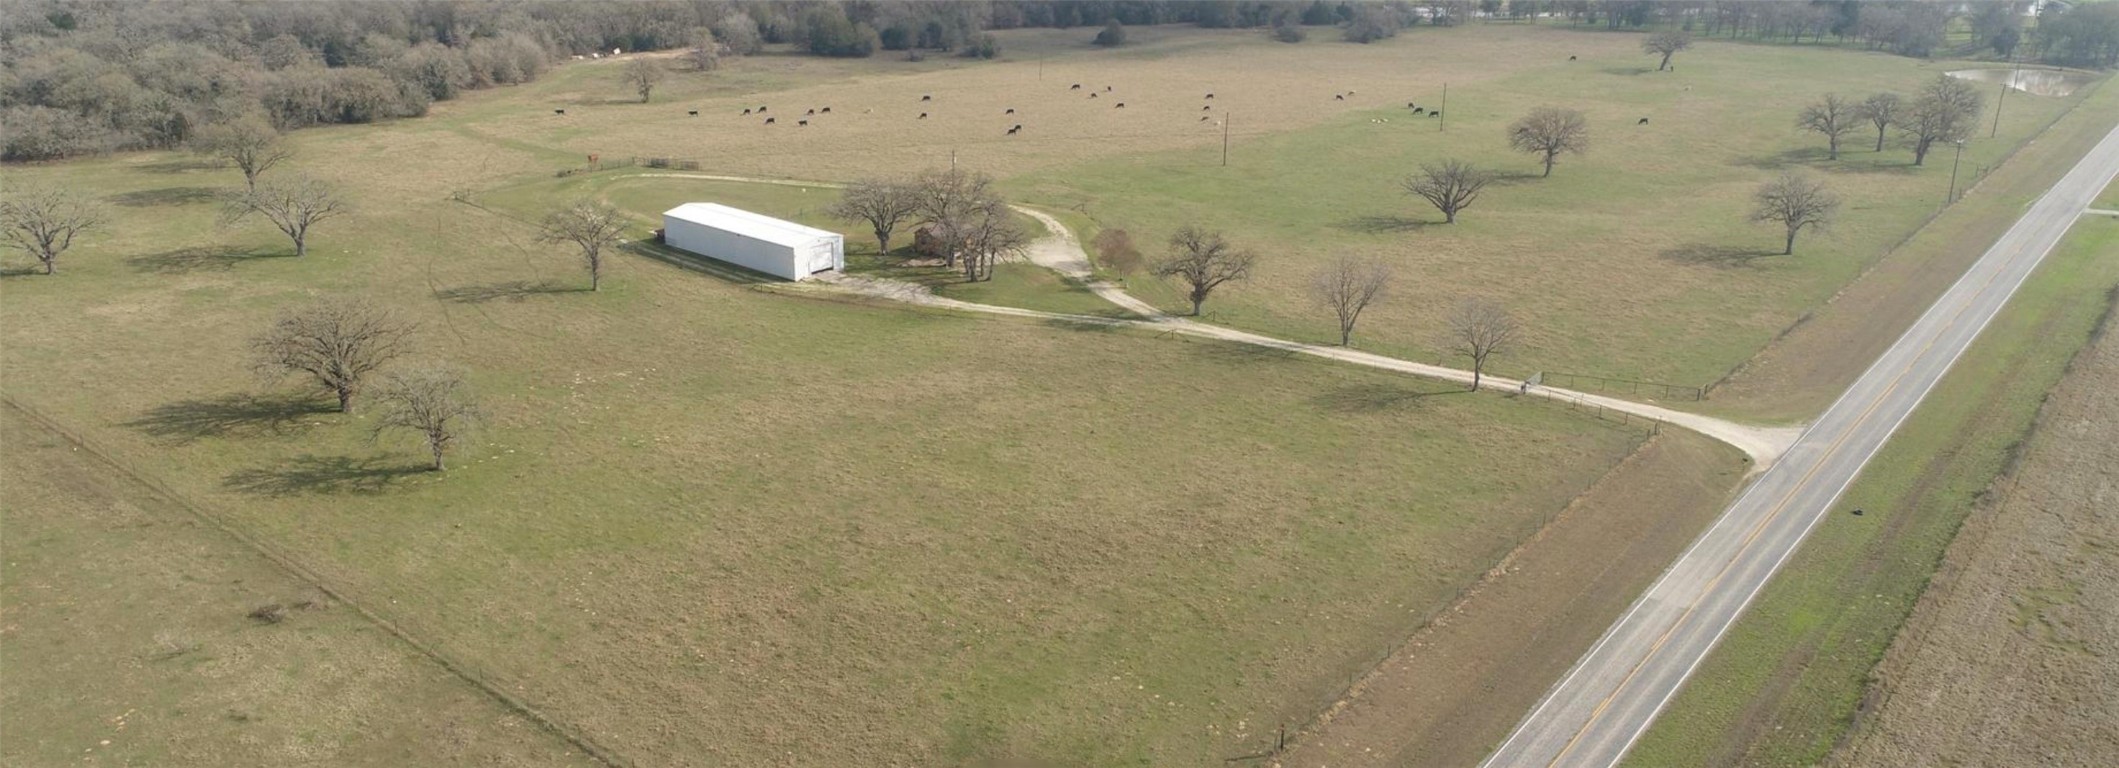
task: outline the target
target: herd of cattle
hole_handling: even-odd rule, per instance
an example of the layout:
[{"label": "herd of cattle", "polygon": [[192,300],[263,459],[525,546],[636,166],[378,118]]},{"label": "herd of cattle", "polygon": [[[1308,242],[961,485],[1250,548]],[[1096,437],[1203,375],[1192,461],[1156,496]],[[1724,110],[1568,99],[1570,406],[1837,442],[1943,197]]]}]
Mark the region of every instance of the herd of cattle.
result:
[{"label": "herd of cattle", "polygon": [[[777,116],[767,115],[769,107],[762,105],[755,108],[746,108],[740,113],[744,116],[764,116],[763,125],[777,125]],[[811,117],[832,113],[832,107],[809,108],[795,123],[800,127],[809,127]],[[1443,113],[1440,109],[1430,109],[1413,102],[1406,102],[1406,109],[1416,115],[1425,115],[1431,118],[1441,118]],[[1100,94],[1115,93],[1114,87],[1106,84],[1101,91],[1088,91],[1088,99],[1097,99]],[[1026,126],[1020,123],[1014,123],[1005,130],[1005,135],[1014,136],[1022,132]],[[1343,102],[1357,94],[1351,89],[1343,93],[1333,93],[1333,100]],[[933,94],[923,94],[918,101],[922,103],[934,102]],[[929,119],[931,113],[921,110],[915,119],[920,120]],[[1017,109],[1010,107],[1004,109],[1003,116],[1015,116]],[[1078,82],[1069,87],[1068,91],[1082,91],[1085,87]],[[1212,104],[1202,104],[1201,112],[1212,112],[1214,108]],[[1205,102],[1215,100],[1215,93],[1209,92],[1204,95]],[[1126,102],[1120,101],[1114,104],[1113,109],[1123,109],[1127,106]],[[1635,125],[1647,125],[1650,119],[1642,116]],[[1213,115],[1200,116],[1200,122],[1213,121]],[[690,109],[687,114],[692,117],[699,116],[700,110]],[[553,109],[556,115],[565,116],[566,109]],[[1576,61],[1576,56],[1570,56],[1568,61]],[[864,110],[864,114],[871,113],[871,109]],[[1387,122],[1387,120],[1378,120],[1372,122]]]}]

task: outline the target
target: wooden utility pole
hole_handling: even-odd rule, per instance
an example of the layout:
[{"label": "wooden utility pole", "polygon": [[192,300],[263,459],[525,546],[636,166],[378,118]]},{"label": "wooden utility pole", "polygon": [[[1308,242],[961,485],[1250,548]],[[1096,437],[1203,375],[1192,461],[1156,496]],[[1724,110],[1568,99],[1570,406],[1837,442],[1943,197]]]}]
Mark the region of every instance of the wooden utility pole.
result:
[{"label": "wooden utility pole", "polygon": [[1441,115],[1438,119],[1438,132],[1446,130],[1447,85],[1446,81],[1443,85],[1441,108],[1436,111]]},{"label": "wooden utility pole", "polygon": [[1221,163],[1222,167],[1226,167],[1228,163],[1228,153],[1229,147],[1230,125],[1231,113],[1224,113],[1222,122],[1224,129],[1224,134],[1222,146],[1222,159]]}]

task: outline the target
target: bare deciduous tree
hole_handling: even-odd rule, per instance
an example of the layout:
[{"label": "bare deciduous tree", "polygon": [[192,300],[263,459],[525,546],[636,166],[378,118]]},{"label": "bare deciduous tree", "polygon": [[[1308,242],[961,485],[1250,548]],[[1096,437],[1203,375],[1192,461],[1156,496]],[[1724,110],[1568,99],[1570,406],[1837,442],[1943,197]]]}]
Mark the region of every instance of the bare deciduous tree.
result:
[{"label": "bare deciduous tree", "polygon": [[886,179],[873,179],[855,182],[846,188],[838,201],[827,209],[828,214],[841,220],[867,222],[878,240],[880,254],[889,254],[889,244],[895,230],[900,224],[917,216],[919,196],[912,186],[898,181]]},{"label": "bare deciduous tree", "polygon": [[279,132],[262,117],[246,116],[232,120],[204,127],[192,138],[192,145],[197,151],[222,160],[238,168],[245,176],[247,190],[255,190],[258,177],[275,165],[291,156],[292,152],[281,140]]},{"label": "bare deciduous tree", "polygon": [[306,376],[336,396],[340,412],[350,412],[352,401],[367,377],[389,361],[407,353],[414,325],[398,320],[392,313],[359,299],[329,300],[282,315],[272,327],[252,342],[255,366],[262,374],[279,378],[293,373]]},{"label": "bare deciduous tree", "polygon": [[633,87],[639,94],[643,103],[650,101],[653,89],[667,77],[667,71],[660,61],[642,56],[637,56],[626,64],[623,73],[624,81]]},{"label": "bare deciduous tree", "polygon": [[983,201],[951,227],[961,251],[961,263],[968,283],[992,279],[994,265],[1000,260],[1017,256],[1025,252],[1030,242],[1030,236],[1015,220],[1005,202],[996,198]]},{"label": "bare deciduous tree", "polygon": [[686,53],[694,69],[702,72],[716,70],[719,65],[721,46],[710,29],[702,28],[695,33],[694,46]]},{"label": "bare deciduous tree", "polygon": [[625,222],[623,216],[615,207],[589,199],[582,199],[567,207],[548,214],[540,226],[539,241],[551,244],[570,244],[576,247],[582,256],[590,274],[592,291],[599,291],[603,251],[617,242],[622,234]]},{"label": "bare deciduous tree", "polygon": [[1821,228],[1827,225],[1840,204],[1839,199],[1819,182],[1793,172],[1783,174],[1761,186],[1755,194],[1755,206],[1751,217],[1754,221],[1779,223],[1785,227],[1784,255],[1792,254],[1794,242],[1799,231],[1806,227]]},{"label": "bare deciduous tree", "polygon": [[1857,119],[1868,121],[1876,128],[1875,152],[1883,152],[1887,129],[1896,123],[1901,104],[1900,96],[1894,93],[1884,92],[1871,95],[1858,105],[1856,112]]},{"label": "bare deciduous tree", "polygon": [[1334,311],[1339,324],[1342,346],[1350,345],[1351,333],[1364,310],[1384,293],[1392,278],[1391,269],[1382,262],[1343,256],[1321,270],[1313,278],[1312,293],[1315,300]]},{"label": "bare deciduous tree", "polygon": [[1510,126],[1509,133],[1510,146],[1519,151],[1541,155],[1544,168],[1543,176],[1549,177],[1558,155],[1565,153],[1581,153],[1589,147],[1588,129],[1585,115],[1575,110],[1541,106]]},{"label": "bare deciduous tree", "polygon": [[1401,183],[1404,189],[1411,194],[1424,198],[1445,214],[1446,223],[1454,223],[1457,214],[1472,204],[1486,186],[1494,180],[1494,174],[1458,160],[1451,159],[1439,164],[1422,164],[1420,173],[1408,178]]},{"label": "bare deciduous tree", "polygon": [[396,430],[410,431],[419,436],[430,451],[433,471],[444,471],[446,454],[450,446],[461,440],[483,419],[468,385],[457,371],[442,366],[426,366],[388,375],[376,393],[382,410],[372,428],[374,436]]},{"label": "bare deciduous tree", "polygon": [[1680,30],[1665,30],[1652,33],[1642,41],[1642,48],[1645,53],[1652,55],[1659,55],[1661,59],[1657,71],[1663,71],[1670,68],[1671,59],[1676,53],[1691,48],[1692,40],[1690,33]]},{"label": "bare deciduous tree", "polygon": [[75,237],[102,226],[105,214],[101,206],[83,195],[59,188],[31,188],[16,190],[0,203],[0,233],[10,243],[26,251],[38,261],[46,275],[54,274],[56,259],[69,249]]},{"label": "bare deciduous tree", "polygon": [[1842,137],[1855,130],[1858,119],[1854,114],[1857,108],[1855,104],[1835,94],[1828,93],[1819,100],[1803,109],[1796,122],[1799,128],[1824,134],[1828,139],[1829,159],[1837,161]]},{"label": "bare deciduous tree", "polygon": [[1966,81],[1946,75],[1940,75],[1930,81],[1907,107],[1899,123],[1900,130],[1913,140],[1916,166],[1922,165],[1927,154],[1937,142],[1948,143],[1966,139],[1975,127],[1983,107],[1983,97]]},{"label": "bare deciduous tree", "polygon": [[1219,232],[1212,232],[1189,224],[1178,230],[1170,239],[1170,254],[1153,266],[1153,273],[1159,277],[1177,276],[1187,284],[1193,315],[1198,317],[1205,301],[1214,289],[1227,282],[1247,278],[1256,258],[1252,254],[1232,247]]},{"label": "bare deciduous tree", "polygon": [[993,179],[986,175],[958,169],[927,171],[913,181],[914,211],[917,218],[929,227],[943,245],[947,266],[958,267],[967,235],[964,228],[978,221],[977,212],[1000,198],[991,188]]},{"label": "bare deciduous tree", "polygon": [[1484,365],[1494,355],[1503,353],[1516,339],[1520,332],[1520,326],[1502,306],[1489,300],[1474,298],[1462,301],[1449,317],[1448,321],[1452,342],[1472,360],[1474,367],[1471,389],[1476,391],[1482,382]]},{"label": "bare deciduous tree", "polygon": [[349,212],[348,208],[327,183],[305,176],[299,176],[290,180],[262,183],[235,199],[230,205],[226,218],[231,222],[255,214],[264,216],[294,242],[296,256],[306,255],[306,238],[314,225]]}]

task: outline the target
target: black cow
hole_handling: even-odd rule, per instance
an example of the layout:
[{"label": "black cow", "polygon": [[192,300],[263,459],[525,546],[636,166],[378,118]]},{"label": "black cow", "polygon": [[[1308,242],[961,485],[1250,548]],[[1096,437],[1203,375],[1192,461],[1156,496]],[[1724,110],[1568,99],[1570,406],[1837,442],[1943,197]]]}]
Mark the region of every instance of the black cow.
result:
[{"label": "black cow", "polygon": [[1010,115],[1015,114],[1016,110],[1013,108],[1007,108],[1004,114],[1008,114]]},{"label": "black cow", "polygon": [[1211,100],[1215,98],[1215,94],[1211,93],[1207,93],[1205,96],[1205,100]]},{"label": "black cow", "polygon": [[1123,102],[1119,102],[1114,107],[1118,109],[1122,109],[1126,107],[1126,104]]},{"label": "black cow", "polygon": [[1427,111],[1424,108],[1414,107],[1414,114],[1423,114]]},{"label": "black cow", "polygon": [[1092,92],[1088,95],[1090,99],[1094,99],[1098,97],[1098,95],[1096,92]]},{"label": "black cow", "polygon": [[1342,101],[1346,100],[1344,94],[1335,94],[1335,100]]},{"label": "black cow", "polygon": [[696,110],[689,110],[687,115],[694,117],[698,116],[699,111],[695,109]]},{"label": "black cow", "polygon": [[761,113],[765,113],[767,110],[767,106],[761,106],[756,109],[756,112]]},{"label": "black cow", "polygon": [[931,95],[923,95],[919,101],[926,102],[931,101]]},{"label": "black cow", "polygon": [[1112,87],[1107,85],[1104,89],[1105,92],[1109,92],[1113,90]]},{"label": "black cow", "polygon": [[1430,117],[1435,118],[1441,118],[1443,115],[1442,111],[1436,110],[1429,113]]},{"label": "black cow", "polygon": [[806,127],[810,122],[806,119],[798,120],[798,127]]},{"label": "black cow", "polygon": [[923,119],[921,120],[927,119],[929,113],[923,112],[919,114],[918,119]]},{"label": "black cow", "polygon": [[743,110],[743,115],[748,116],[752,114],[753,110],[747,108]]},{"label": "black cow", "polygon": [[1200,119],[1202,122],[1210,120],[1212,118],[1209,116],[1202,116]]},{"label": "black cow", "polygon": [[1209,111],[1212,109],[1211,105],[1205,105],[1202,107],[1202,111]]},{"label": "black cow", "polygon": [[776,118],[772,117],[768,117],[765,122],[766,125],[771,125],[776,122]]},{"label": "black cow", "polygon": [[832,112],[831,108],[827,106],[820,110],[821,113],[828,114]]},{"label": "black cow", "polygon": [[1082,85],[1077,83],[1078,84],[1073,84],[1070,88],[1070,90],[1080,90],[1082,87]]},{"label": "black cow", "polygon": [[1021,130],[1022,126],[1018,124],[1008,129],[1006,133],[1009,135],[1015,135]]},{"label": "black cow", "polygon": [[1643,117],[1637,121],[1637,125],[1647,125],[1649,122],[1649,118]]},{"label": "black cow", "polygon": [[1570,55],[1568,60],[1571,61],[1575,61],[1577,60],[1577,56],[1573,55]]},{"label": "black cow", "polygon": [[565,115],[566,113],[564,109],[555,109],[553,114],[560,115]]}]

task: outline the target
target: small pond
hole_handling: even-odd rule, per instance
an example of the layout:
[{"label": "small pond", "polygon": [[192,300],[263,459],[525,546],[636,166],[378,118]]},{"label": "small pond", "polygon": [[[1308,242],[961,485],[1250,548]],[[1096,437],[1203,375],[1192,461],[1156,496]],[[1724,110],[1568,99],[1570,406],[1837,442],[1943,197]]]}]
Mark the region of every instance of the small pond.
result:
[{"label": "small pond", "polygon": [[1973,69],[1950,71],[1949,76],[1979,83],[1994,84],[2006,83],[2012,89],[2039,96],[2064,97],[2093,81],[2095,76],[2085,73],[2038,69],[2020,69],[2016,70],[1997,68],[1993,69]]}]

